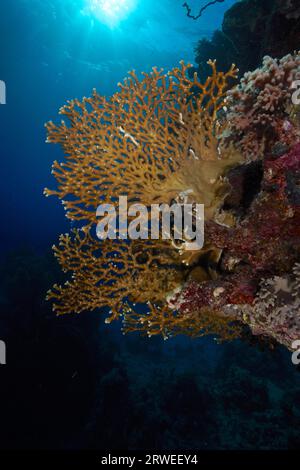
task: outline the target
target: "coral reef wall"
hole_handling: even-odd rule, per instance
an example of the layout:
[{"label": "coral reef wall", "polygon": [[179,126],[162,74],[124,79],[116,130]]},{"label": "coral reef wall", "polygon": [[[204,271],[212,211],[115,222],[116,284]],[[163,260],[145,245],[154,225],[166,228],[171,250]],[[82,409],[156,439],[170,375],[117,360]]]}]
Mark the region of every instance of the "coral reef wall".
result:
[{"label": "coral reef wall", "polygon": [[231,144],[239,149],[248,163],[236,168],[227,174],[232,190],[225,203],[224,210],[233,212],[236,217],[236,225],[230,228],[209,220],[206,225],[206,237],[213,246],[222,250],[218,279],[202,283],[192,281],[186,284],[185,288],[172,299],[173,304],[187,315],[206,306],[221,311],[223,315],[235,316],[250,327],[253,334],[270,337],[292,350],[292,342],[300,337],[299,322],[300,311],[299,304],[300,215],[299,194],[300,161],[299,132],[299,106],[293,103],[292,95],[295,89],[295,82],[300,76],[300,62],[299,53],[286,55],[280,60],[265,57],[261,67],[243,77],[240,84],[228,92],[227,126],[222,137],[223,145]]},{"label": "coral reef wall", "polygon": [[246,71],[256,69],[265,55],[273,57],[281,57],[298,49],[300,42],[300,25],[299,2],[295,0],[243,0],[235,4],[225,13],[222,30],[214,33],[212,40],[201,39],[196,47],[196,68],[199,72],[207,73],[207,60],[212,57],[217,58],[220,68],[225,70],[233,62],[239,66],[241,77]]}]

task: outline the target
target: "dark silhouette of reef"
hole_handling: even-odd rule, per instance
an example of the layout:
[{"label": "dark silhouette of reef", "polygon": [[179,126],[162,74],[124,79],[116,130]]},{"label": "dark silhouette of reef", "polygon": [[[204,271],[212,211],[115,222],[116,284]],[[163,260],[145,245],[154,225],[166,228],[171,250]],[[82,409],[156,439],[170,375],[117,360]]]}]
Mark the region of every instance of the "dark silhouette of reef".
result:
[{"label": "dark silhouette of reef", "polygon": [[300,39],[300,9],[298,0],[244,0],[234,4],[225,14],[221,30],[215,31],[211,40],[201,38],[195,49],[196,70],[203,76],[208,75],[209,71],[207,61],[212,57],[217,59],[219,69],[225,71],[232,63],[236,63],[240,70],[240,77],[246,72],[257,68],[264,56],[280,57],[299,49]]}]

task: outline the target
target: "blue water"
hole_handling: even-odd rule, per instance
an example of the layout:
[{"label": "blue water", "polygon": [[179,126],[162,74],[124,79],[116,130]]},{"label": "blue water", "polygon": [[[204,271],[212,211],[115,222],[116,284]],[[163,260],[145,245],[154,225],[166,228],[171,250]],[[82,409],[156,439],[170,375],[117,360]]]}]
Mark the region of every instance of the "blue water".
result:
[{"label": "blue water", "polygon": [[123,80],[129,70],[148,71],[154,66],[172,68],[181,60],[193,62],[195,43],[203,36],[209,37],[214,29],[220,26],[224,11],[234,2],[230,0],[209,9],[203,18],[196,22],[186,17],[181,0],[138,0],[136,7],[128,18],[113,28],[102,23],[95,17],[82,13],[87,0],[1,0],[0,11],[0,79],[7,83],[7,105],[0,108],[1,173],[4,177],[1,183],[1,200],[6,203],[2,207],[1,250],[6,250],[19,242],[32,243],[37,247],[43,247],[54,242],[58,233],[68,228],[62,210],[56,199],[43,199],[42,192],[44,187],[54,185],[50,172],[50,164],[55,159],[62,158],[59,149],[45,144],[44,123],[51,119],[57,121],[59,108],[69,99],[90,95],[94,87],[102,94],[110,95],[116,91],[118,82]]},{"label": "blue water", "polygon": [[[211,7],[199,21],[188,19],[182,6],[183,0],[138,0],[135,8],[125,20],[113,26],[104,24],[96,17],[84,12],[86,0],[0,0],[0,79],[5,81],[7,89],[7,105],[0,106],[1,224],[1,257],[21,248],[28,248],[39,254],[45,253],[57,239],[59,234],[69,230],[69,224],[57,199],[43,197],[43,187],[54,187],[55,183],[49,171],[53,160],[63,158],[58,146],[45,144],[45,122],[59,119],[58,110],[67,100],[90,95],[94,87],[101,94],[110,95],[116,91],[118,82],[124,78],[129,70],[148,71],[154,66],[172,68],[181,60],[193,62],[195,43],[204,36],[210,38],[214,30],[220,27],[224,13],[235,1],[229,0]],[[239,432],[239,428],[250,434],[256,431],[259,435],[261,448],[271,446],[270,430],[265,424],[266,419],[271,419],[270,429],[274,429],[274,442],[287,443],[278,430],[286,421],[284,402],[290,400],[289,391],[296,397],[300,386],[300,375],[291,363],[289,353],[280,349],[274,354],[238,342],[220,346],[211,338],[193,340],[181,338],[166,343],[162,341],[120,337],[119,324],[109,329],[91,315],[91,322],[96,325],[93,338],[90,326],[80,325],[88,331],[85,341],[97,345],[97,336],[105,327],[105,335],[110,335],[112,346],[106,355],[112,358],[111,370],[119,371],[120,377],[111,381],[120,385],[120,395],[132,393],[137,407],[134,412],[142,414],[150,427],[162,429],[169,420],[170,432],[163,435],[160,445],[193,446],[197,441],[203,449],[211,440],[203,434],[186,437],[183,424],[200,420],[205,408],[211,406],[214,411],[222,404],[224,411],[218,411],[221,420],[212,425],[212,429],[220,427],[225,431],[229,425],[234,435],[224,436],[222,447],[239,446]],[[178,396],[182,400],[177,410],[166,410],[155,394],[169,393],[167,379],[175,391],[169,403]],[[83,447],[83,443],[65,436],[58,441],[45,438],[41,445]],[[69,397],[67,391],[53,385],[58,380],[53,372],[49,396],[53,386],[56,393],[61,393],[67,404]],[[30,306],[21,299],[15,311],[21,313],[23,323]],[[192,379],[203,395],[193,395],[194,403],[189,394]],[[269,394],[263,409],[252,398],[257,395],[260,402],[260,394]],[[297,408],[287,428],[299,425],[299,408]],[[236,396],[230,398],[230,379],[236,385]],[[28,446],[37,445],[38,437],[28,437]],[[196,11],[204,2],[194,0],[190,2]],[[124,391],[122,378],[126,373],[128,378]],[[101,390],[107,386],[105,380],[98,391],[101,402]],[[118,417],[128,411],[126,402]],[[90,320],[74,320],[77,325]],[[181,379],[186,385],[186,389],[178,385]],[[94,364],[94,369],[101,370],[102,365]],[[244,405],[251,397],[250,409]],[[25,377],[27,364],[21,366]],[[186,401],[192,408],[185,411]],[[160,421],[165,411],[166,422]],[[117,417],[114,431],[118,433]],[[109,412],[114,413],[115,401]],[[243,385],[243,395],[237,394]],[[44,423],[37,420],[42,430]],[[213,394],[207,400],[209,390]],[[6,316],[11,315],[7,307]],[[256,417],[252,423],[252,412]],[[39,351],[33,357],[39,357]],[[44,364],[38,366],[43,370]]]}]

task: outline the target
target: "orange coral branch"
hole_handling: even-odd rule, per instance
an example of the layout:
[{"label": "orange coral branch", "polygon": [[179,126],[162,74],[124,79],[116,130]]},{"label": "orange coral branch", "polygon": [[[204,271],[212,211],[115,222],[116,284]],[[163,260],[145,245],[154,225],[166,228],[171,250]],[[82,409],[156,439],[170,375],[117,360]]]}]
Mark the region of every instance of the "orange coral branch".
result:
[{"label": "orange coral branch", "polygon": [[[46,195],[56,195],[61,199],[69,219],[95,223],[96,209],[100,202],[111,202],[116,195],[127,194],[131,201],[140,201],[147,205],[156,202],[168,202],[191,185],[195,194],[194,198],[199,200],[197,181],[190,181],[190,175],[203,173],[203,161],[219,161],[217,112],[223,107],[226,88],[229,79],[237,76],[237,71],[234,66],[226,74],[217,72],[215,62],[210,62],[212,74],[202,85],[195,74],[192,80],[187,77],[187,71],[190,66],[183,63],[166,75],[155,68],[140,81],[133,71],[120,87],[120,91],[116,93],[108,100],[94,92],[92,98],[84,98],[82,102],[74,99],[61,109],[60,113],[68,118],[69,126],[63,120],[59,127],[50,122],[46,125],[48,133],[48,142],[60,143],[66,156],[66,161],[61,163],[54,162],[52,171],[58,183],[57,191],[45,190]],[[221,173],[227,163],[222,163]],[[224,155],[223,161],[227,159],[228,155]]]},{"label": "orange coral branch", "polygon": [[75,313],[109,306],[112,318],[116,318],[122,314],[124,301],[128,299],[134,302],[146,302],[150,300],[154,303],[161,302],[166,288],[173,289],[182,281],[179,256],[177,251],[172,248],[170,241],[144,241],[138,240],[133,242],[110,240],[101,242],[92,237],[89,230],[73,230],[72,235],[66,234],[60,236],[59,245],[54,247],[54,253],[64,272],[72,272],[72,281],[67,281],[64,286],[55,285],[52,290],[48,292],[48,299],[54,300],[53,308],[58,314]]},{"label": "orange coral branch", "polygon": [[[62,286],[55,285],[48,295],[57,314],[86,311],[104,307],[110,307],[110,320],[124,316],[124,331],[138,330],[167,337],[172,334],[185,333],[191,336],[218,330],[216,325],[226,322],[204,312],[183,318],[166,305],[167,293],[179,288],[186,279],[187,269],[184,264],[187,258],[178,251],[170,241],[159,240],[147,241],[100,241],[93,238],[91,229],[96,220],[96,209],[100,203],[112,203],[119,195],[127,195],[130,202],[137,201],[149,206],[153,203],[169,203],[188,190],[190,201],[205,204],[206,217],[215,218],[228,190],[228,185],[222,177],[226,169],[242,159],[240,155],[229,151],[221,152],[218,139],[222,128],[217,116],[223,106],[228,80],[236,77],[237,71],[234,64],[226,74],[217,72],[215,62],[210,61],[212,73],[202,85],[196,74],[191,80],[186,73],[190,65],[182,63],[167,74],[155,68],[140,80],[133,71],[109,100],[94,91],[92,97],[68,102],[59,112],[69,120],[58,125],[47,123],[48,142],[59,143],[65,152],[65,162],[54,162],[52,171],[57,181],[57,190],[45,190],[46,195],[57,195],[62,201],[68,218],[82,222],[84,228],[61,236],[54,253],[65,272],[71,272],[72,278]],[[133,305],[142,303],[149,305],[147,312]]]}]

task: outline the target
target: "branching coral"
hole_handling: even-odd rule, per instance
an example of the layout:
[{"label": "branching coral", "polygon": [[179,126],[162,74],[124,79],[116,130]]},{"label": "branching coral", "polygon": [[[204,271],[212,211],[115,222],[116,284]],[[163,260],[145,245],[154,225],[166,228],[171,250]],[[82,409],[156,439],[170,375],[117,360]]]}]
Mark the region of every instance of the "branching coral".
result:
[{"label": "branching coral", "polygon": [[198,309],[185,315],[171,308],[168,305],[163,308],[153,310],[144,314],[140,312],[136,313],[131,309],[124,314],[124,325],[123,329],[124,333],[137,331],[150,337],[157,334],[161,335],[166,339],[179,335],[186,335],[194,338],[209,335],[213,335],[219,342],[232,340],[240,337],[242,330],[241,324],[237,322],[236,315],[229,314],[225,316],[210,308],[204,308]]},{"label": "branching coral", "polygon": [[91,310],[102,307],[109,307],[109,315],[106,319],[107,324],[122,315],[124,325],[123,332],[139,331],[150,336],[160,334],[166,339],[177,334],[187,334],[191,336],[200,336],[211,333],[227,339],[235,338],[240,330],[235,321],[230,315],[226,318],[220,317],[208,309],[204,309],[183,315],[179,315],[175,308],[166,302],[167,292],[171,293],[179,289],[186,275],[186,269],[182,265],[178,252],[174,249],[169,241],[134,241],[128,242],[108,240],[100,244],[86,229],[82,231],[74,230],[71,235],[61,235],[59,245],[54,248],[54,253],[65,272],[72,272],[72,280],[63,286],[55,285],[48,295],[48,299],[54,299],[53,309],[56,313],[61,314]]},{"label": "branching coral", "polygon": [[[227,73],[217,73],[215,62],[209,61],[213,72],[203,85],[198,79],[197,74],[191,80],[186,73],[190,66],[183,63],[167,74],[154,68],[151,74],[145,74],[141,81],[133,71],[110,100],[94,92],[92,97],[71,101],[59,111],[70,121],[57,126],[51,122],[47,124],[48,142],[61,143],[67,161],[60,163],[54,162],[53,173],[58,183],[57,191],[45,190],[46,195],[57,195],[63,202],[67,217],[84,225],[82,231],[74,231],[72,236],[62,234],[59,246],[53,249],[63,269],[72,273],[72,279],[63,286],[54,286],[47,296],[54,301],[54,309],[59,314],[109,307],[112,320],[123,314],[125,331],[142,330],[152,334],[162,334],[166,337],[177,332],[184,332],[195,335],[204,329],[208,331],[210,317],[206,314],[181,319],[176,311],[166,305],[167,294],[182,285],[186,278],[187,255],[179,251],[168,241],[161,240],[144,242],[140,241],[108,240],[100,242],[94,238],[93,225],[96,221],[96,209],[100,203],[113,203],[118,196],[127,194],[129,202],[141,202],[147,206],[156,203],[168,203],[179,200],[185,194],[185,200],[205,204],[205,214],[207,219],[215,220],[230,188],[223,176],[227,170],[241,160],[241,155],[231,149],[220,150],[219,139],[222,129],[218,116],[223,107],[228,81],[236,77],[237,71],[233,65]],[[144,315],[142,307],[133,307],[135,303],[147,303],[148,310]],[[215,316],[211,315],[210,324],[218,324]],[[226,323],[223,318],[219,323]],[[226,327],[217,329],[225,331]]]},{"label": "branching coral", "polygon": [[[300,66],[299,54],[294,54],[279,60],[265,58],[262,68],[246,75],[241,84],[226,95],[226,85],[237,75],[234,66],[226,74],[217,72],[215,62],[210,62],[212,74],[203,85],[196,76],[188,78],[188,65],[183,64],[166,75],[155,69],[140,81],[134,72],[109,100],[95,93],[91,98],[69,102],[60,112],[70,121],[57,126],[51,122],[47,125],[49,142],[61,143],[66,156],[66,162],[54,162],[53,171],[58,183],[57,191],[46,190],[46,195],[55,194],[63,201],[68,217],[80,224],[82,228],[60,238],[60,244],[53,249],[63,269],[71,273],[72,279],[63,286],[55,286],[48,294],[58,314],[102,308],[110,309],[108,321],[123,317],[123,332],[138,331],[149,336],[160,334],[165,338],[179,334],[194,336],[211,334],[221,339],[232,339],[240,335],[245,324],[254,333],[272,338],[290,348],[290,342],[299,333],[299,317],[300,199],[299,191],[300,171],[299,123],[291,101],[292,82],[299,78]],[[112,203],[121,195],[127,195],[130,202],[140,202],[148,207],[155,203],[189,202],[205,204],[205,246],[193,252],[187,252],[172,240],[95,240],[96,207],[101,203]]]},{"label": "branching coral", "polygon": [[228,92],[228,103],[229,111],[228,115],[229,125],[224,136],[224,142],[233,142],[243,153],[250,160],[262,158],[267,150],[271,150],[279,142],[288,146],[295,144],[299,137],[299,130],[293,123],[291,119],[291,111],[292,95],[295,90],[292,86],[294,82],[300,78],[300,53],[288,55],[279,60],[268,57],[264,58],[262,67],[252,72],[246,73],[238,86]]},{"label": "branching coral", "polygon": [[63,287],[56,285],[48,294],[48,298],[54,300],[54,310],[59,314],[78,312],[103,307],[109,307],[111,320],[118,317],[126,306],[126,300],[133,302],[147,302],[157,304],[163,300],[165,289],[171,290],[178,286],[182,278],[181,270],[177,269],[181,265],[177,251],[173,249],[169,241],[136,241],[106,240],[101,242],[93,237],[88,229],[73,230],[72,234],[61,235],[59,245],[53,248],[55,255],[65,272],[72,272],[72,280],[67,282]]},{"label": "branching coral", "polygon": [[133,71],[121,86],[121,90],[108,99],[94,92],[92,97],[70,102],[59,111],[70,120],[69,126],[63,121],[59,127],[51,122],[47,123],[48,142],[60,143],[66,156],[66,163],[54,162],[52,171],[58,182],[58,190],[45,190],[46,195],[56,194],[62,201],[68,218],[92,223],[96,221],[96,209],[100,202],[110,202],[120,195],[128,195],[129,201],[139,201],[148,206],[154,203],[168,203],[182,192],[190,190],[193,200],[205,203],[207,216],[212,217],[223,199],[219,196],[229,190],[220,178],[225,170],[241,158],[238,153],[228,152],[220,156],[217,137],[220,131],[217,113],[223,106],[228,80],[237,74],[234,65],[226,74],[217,72],[215,62],[210,62],[212,74],[203,85],[198,79],[197,74],[191,79],[187,78],[188,65],[182,64],[167,74],[155,69],[140,81]]}]

